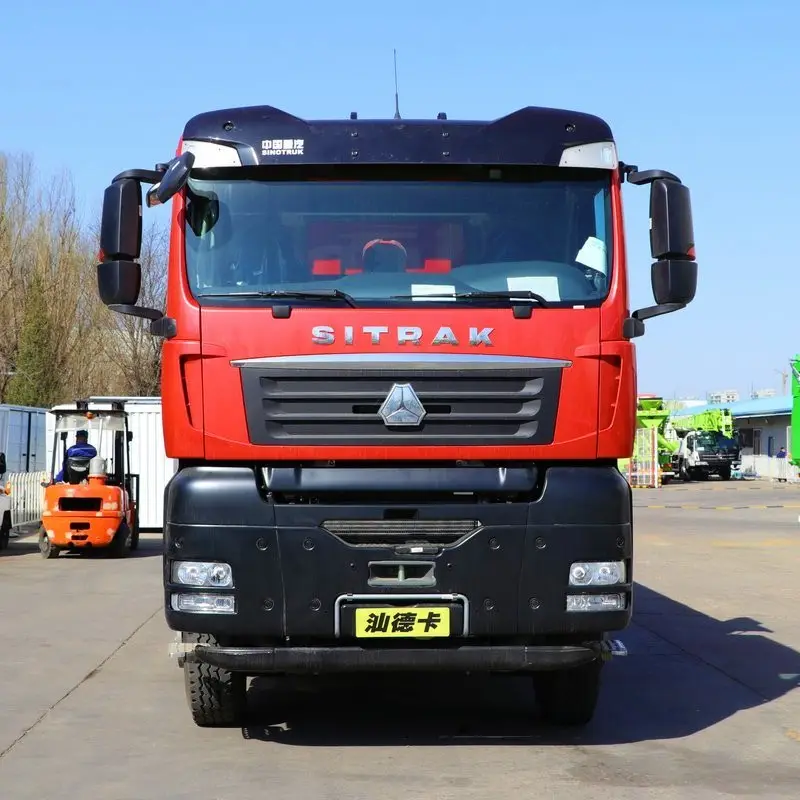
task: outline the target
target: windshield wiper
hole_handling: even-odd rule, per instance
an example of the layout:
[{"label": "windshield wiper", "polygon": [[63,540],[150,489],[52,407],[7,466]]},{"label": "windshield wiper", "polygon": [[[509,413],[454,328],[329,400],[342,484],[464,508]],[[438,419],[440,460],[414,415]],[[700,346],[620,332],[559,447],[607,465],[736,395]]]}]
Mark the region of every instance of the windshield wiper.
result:
[{"label": "windshield wiper", "polygon": [[201,293],[197,297],[238,297],[261,298],[285,298],[308,299],[341,299],[354,308],[358,307],[355,299],[350,295],[338,289],[329,290],[266,290],[233,292]]},{"label": "windshield wiper", "polygon": [[411,295],[402,295],[392,296],[392,299],[410,299],[433,298],[441,297],[445,298],[468,299],[489,299],[530,300],[535,302],[544,308],[549,306],[548,301],[542,296],[532,291],[526,290],[492,291],[477,291],[446,293]]}]

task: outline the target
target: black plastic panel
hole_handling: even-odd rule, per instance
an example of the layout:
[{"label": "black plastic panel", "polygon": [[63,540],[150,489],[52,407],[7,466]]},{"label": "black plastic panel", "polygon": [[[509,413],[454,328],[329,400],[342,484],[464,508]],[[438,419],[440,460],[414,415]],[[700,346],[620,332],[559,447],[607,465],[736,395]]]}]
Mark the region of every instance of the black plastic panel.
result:
[{"label": "black plastic panel", "polygon": [[[291,639],[296,643],[346,643],[347,639],[335,639],[335,606],[342,595],[455,594],[467,597],[470,636],[495,641],[524,637],[592,635],[625,628],[632,612],[566,613],[565,602],[570,563],[583,560],[631,561],[632,553],[631,489],[614,467],[550,467],[541,497],[536,502],[424,503],[270,503],[259,489],[254,468],[195,468],[178,473],[166,489],[164,578],[167,622],[175,630],[206,632],[253,642]],[[170,592],[182,589],[170,583],[169,566],[172,559],[220,560],[232,564],[238,613],[228,616],[178,613],[170,610]],[[332,521],[373,520],[380,532],[383,519],[398,518],[479,521],[479,527],[450,544],[434,538],[430,547],[400,547],[397,539],[353,545],[325,529]],[[415,559],[434,564],[436,585],[423,589],[370,586],[370,562]],[[408,527],[409,538],[425,539],[424,526]],[[631,595],[631,575],[625,586],[609,590]]]},{"label": "black plastic panel", "polygon": [[535,490],[538,470],[532,465],[522,467],[404,467],[400,470],[396,467],[305,467],[301,469],[281,466],[264,469],[265,486],[268,490],[279,493],[326,494],[349,493],[373,494],[402,488],[404,493],[426,494],[448,492],[474,492],[529,493]]},{"label": "black plastic panel", "polygon": [[[397,364],[378,370],[342,362],[336,370],[280,366],[247,366],[240,368],[250,442],[259,445],[457,445],[543,445],[553,441],[563,368],[550,366],[499,367],[488,370],[448,369]],[[419,427],[386,427],[378,412],[393,386],[408,383],[412,386],[427,413]]]},{"label": "black plastic panel", "polygon": [[[613,141],[609,125],[597,116],[568,110],[526,107],[493,121],[417,120],[304,120],[271,106],[257,106],[216,110],[195,116],[186,123],[182,139],[198,139],[238,145],[243,164],[340,164],[344,163],[521,164],[559,166],[564,148],[592,142]],[[277,141],[281,150],[275,151],[271,145]]]}]

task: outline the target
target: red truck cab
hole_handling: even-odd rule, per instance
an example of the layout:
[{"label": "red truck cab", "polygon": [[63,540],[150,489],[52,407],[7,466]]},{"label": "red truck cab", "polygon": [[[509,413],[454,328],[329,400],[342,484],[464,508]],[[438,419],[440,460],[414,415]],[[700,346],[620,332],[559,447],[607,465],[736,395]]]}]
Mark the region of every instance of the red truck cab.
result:
[{"label": "red truck cab", "polygon": [[[545,719],[583,725],[594,713],[602,665],[632,616],[632,491],[615,464],[631,454],[636,416],[635,338],[644,333],[644,320],[682,308],[694,298],[697,271],[689,192],[673,174],[641,171],[619,161],[611,130],[601,118],[573,111],[528,107],[494,121],[410,120],[305,120],[268,106],[210,111],[187,121],[175,159],[154,169],[122,172],[105,191],[98,280],[101,299],[116,311],[149,319],[152,334],[163,337],[162,398],[166,452],[180,464],[164,495],[164,588],[166,622],[176,631],[193,719],[200,725],[240,724],[244,716],[246,676],[263,674],[435,670],[529,673]],[[653,306],[630,313],[621,195],[623,182],[650,185]],[[173,202],[166,311],[139,307],[142,183],[151,184],[146,204]]]}]

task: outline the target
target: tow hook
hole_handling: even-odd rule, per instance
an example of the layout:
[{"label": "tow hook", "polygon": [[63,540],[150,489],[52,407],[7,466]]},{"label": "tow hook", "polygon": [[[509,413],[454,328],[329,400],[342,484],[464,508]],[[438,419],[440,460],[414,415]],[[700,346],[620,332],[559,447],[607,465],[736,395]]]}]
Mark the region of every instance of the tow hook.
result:
[{"label": "tow hook", "polygon": [[168,654],[170,658],[176,658],[178,667],[183,668],[187,654],[192,652],[198,643],[186,643],[182,641],[181,632],[177,632],[174,641],[169,643],[168,648]]},{"label": "tow hook", "polygon": [[588,646],[597,651],[600,657],[604,662],[609,661],[616,656],[628,656],[628,650],[622,641],[618,639],[605,639],[601,641],[589,643]]}]

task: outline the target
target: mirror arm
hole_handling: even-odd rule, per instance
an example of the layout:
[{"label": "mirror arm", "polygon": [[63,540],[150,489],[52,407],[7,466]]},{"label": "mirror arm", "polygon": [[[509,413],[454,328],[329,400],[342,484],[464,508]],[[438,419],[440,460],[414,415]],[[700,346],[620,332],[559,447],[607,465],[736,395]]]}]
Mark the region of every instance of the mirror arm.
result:
[{"label": "mirror arm", "polygon": [[674,174],[664,170],[649,170],[641,171],[634,165],[629,165],[622,163],[619,169],[626,180],[633,185],[643,185],[650,184],[657,180],[668,180],[681,183],[680,179]]},{"label": "mirror arm", "polygon": [[162,312],[157,309],[143,306],[120,304],[113,304],[108,306],[109,309],[117,313],[138,318],[145,319],[150,321],[150,334],[162,338],[170,339],[177,335],[177,327],[176,322],[173,318],[165,316]]},{"label": "mirror arm", "polygon": [[[141,183],[154,184],[159,182],[162,178],[165,171],[160,169],[156,170],[130,169],[119,174],[113,178],[112,183],[126,179],[132,179]],[[163,165],[159,164],[159,168]]]},{"label": "mirror arm", "polygon": [[644,335],[645,331],[645,326],[644,321],[650,319],[680,310],[686,307],[686,303],[666,303],[642,308],[634,311],[631,315],[623,321],[623,337],[627,339],[632,339]]},{"label": "mirror arm", "polygon": [[686,307],[686,303],[666,303],[664,304],[656,305],[639,309],[633,312],[632,317],[642,321],[677,311]]}]

